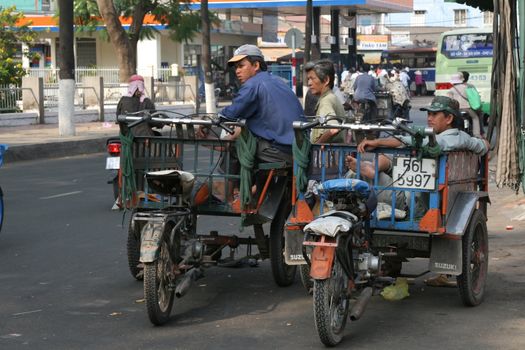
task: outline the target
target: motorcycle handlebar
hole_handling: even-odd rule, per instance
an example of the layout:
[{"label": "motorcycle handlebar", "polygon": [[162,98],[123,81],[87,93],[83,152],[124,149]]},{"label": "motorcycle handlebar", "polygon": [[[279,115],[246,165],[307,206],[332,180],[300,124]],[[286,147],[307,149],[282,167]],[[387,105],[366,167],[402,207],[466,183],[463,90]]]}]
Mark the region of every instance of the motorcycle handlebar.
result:
[{"label": "motorcycle handlebar", "polygon": [[[151,113],[148,111],[138,111],[140,112],[129,113],[125,115],[120,115],[117,117],[117,121],[123,123],[130,123],[127,127],[132,128],[141,123],[148,121],[165,124],[165,125],[176,124],[187,125],[206,126],[211,127],[217,125],[232,135],[234,131],[233,128],[236,126],[244,127],[247,121],[243,120],[232,121],[222,118],[218,118],[216,114],[214,118],[206,119],[198,119],[194,117],[199,117],[199,114],[191,115],[184,115],[177,112],[167,111],[158,111]],[[168,113],[179,115],[176,117],[168,116]],[[206,116],[210,116],[210,114],[205,114]]]}]

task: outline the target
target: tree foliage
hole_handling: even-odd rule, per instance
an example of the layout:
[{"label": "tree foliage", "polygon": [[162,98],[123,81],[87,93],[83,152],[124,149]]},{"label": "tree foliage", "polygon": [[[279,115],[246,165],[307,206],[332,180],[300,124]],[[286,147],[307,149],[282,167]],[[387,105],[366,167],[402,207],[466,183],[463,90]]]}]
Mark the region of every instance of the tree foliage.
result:
[{"label": "tree foliage", "polygon": [[460,3],[462,3],[475,8],[478,8],[483,11],[493,11],[494,7],[493,4],[493,0],[455,0],[455,2]]},{"label": "tree foliage", "polygon": [[[136,50],[138,41],[144,39],[151,39],[158,30],[151,26],[143,26],[144,19],[148,14],[152,15],[157,22],[167,26],[170,32],[170,38],[178,42],[189,41],[199,32],[201,25],[199,12],[191,10],[189,0],[75,0],[74,7],[76,31],[91,32],[98,31],[103,38],[109,39],[115,48],[120,70],[120,79],[124,80],[136,71]],[[124,28],[119,21],[119,16],[131,20],[129,28]]]},{"label": "tree foliage", "polygon": [[[25,74],[21,60],[15,58],[20,54],[20,45],[24,43],[30,46],[37,34],[26,25],[22,25],[16,26],[17,22],[23,18],[23,14],[16,11],[15,7],[4,8],[0,6],[0,84],[20,84],[22,78]],[[31,57],[30,52],[21,52],[28,57]]]}]

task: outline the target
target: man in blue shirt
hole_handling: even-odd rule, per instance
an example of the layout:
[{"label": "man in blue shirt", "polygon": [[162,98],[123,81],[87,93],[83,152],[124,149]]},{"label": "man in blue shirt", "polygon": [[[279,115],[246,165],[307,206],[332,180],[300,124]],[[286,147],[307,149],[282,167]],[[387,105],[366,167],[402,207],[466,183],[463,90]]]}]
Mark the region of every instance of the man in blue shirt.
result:
[{"label": "man in blue shirt", "polygon": [[285,84],[283,80],[269,73],[262,52],[257,46],[248,44],[240,46],[235,52],[233,57],[227,62],[231,66],[235,66],[235,74],[242,85],[238,93],[234,98],[231,105],[226,107],[219,113],[221,117],[232,120],[245,119],[249,130],[258,138],[256,155],[260,161],[269,162],[285,161],[289,164],[293,164],[291,147],[294,136],[292,124],[295,121],[306,121],[303,110],[293,91]]},{"label": "man in blue shirt", "polygon": [[368,105],[368,110],[363,117],[362,122],[374,122],[377,117],[377,108],[376,101],[375,92],[378,88],[377,79],[372,76],[372,75],[365,73],[369,71],[370,67],[368,64],[363,64],[363,74],[359,75],[356,79],[353,86],[354,91],[353,100],[358,103],[364,103]]}]

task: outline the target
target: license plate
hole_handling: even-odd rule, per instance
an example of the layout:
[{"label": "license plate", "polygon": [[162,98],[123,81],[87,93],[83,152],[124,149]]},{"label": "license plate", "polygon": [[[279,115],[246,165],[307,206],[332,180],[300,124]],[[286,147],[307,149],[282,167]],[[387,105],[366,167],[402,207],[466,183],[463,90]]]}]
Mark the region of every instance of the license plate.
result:
[{"label": "license plate", "polygon": [[120,169],[120,157],[107,157],[106,160],[106,169],[109,170],[116,170]]},{"label": "license plate", "polygon": [[420,160],[410,157],[397,157],[394,159],[393,176],[394,186],[402,188],[413,188],[429,190],[435,190],[436,186],[436,159],[426,159],[424,158]]}]

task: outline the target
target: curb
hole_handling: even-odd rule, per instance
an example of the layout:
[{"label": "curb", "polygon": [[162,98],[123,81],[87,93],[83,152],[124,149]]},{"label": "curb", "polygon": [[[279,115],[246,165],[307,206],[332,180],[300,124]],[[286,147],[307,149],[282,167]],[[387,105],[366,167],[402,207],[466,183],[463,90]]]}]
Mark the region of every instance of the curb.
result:
[{"label": "curb", "polygon": [[41,159],[57,158],[96,153],[101,153],[106,151],[106,142],[109,137],[105,136],[103,137],[84,140],[79,140],[56,142],[52,142],[39,144],[10,146],[4,155],[4,162],[9,163]]}]

